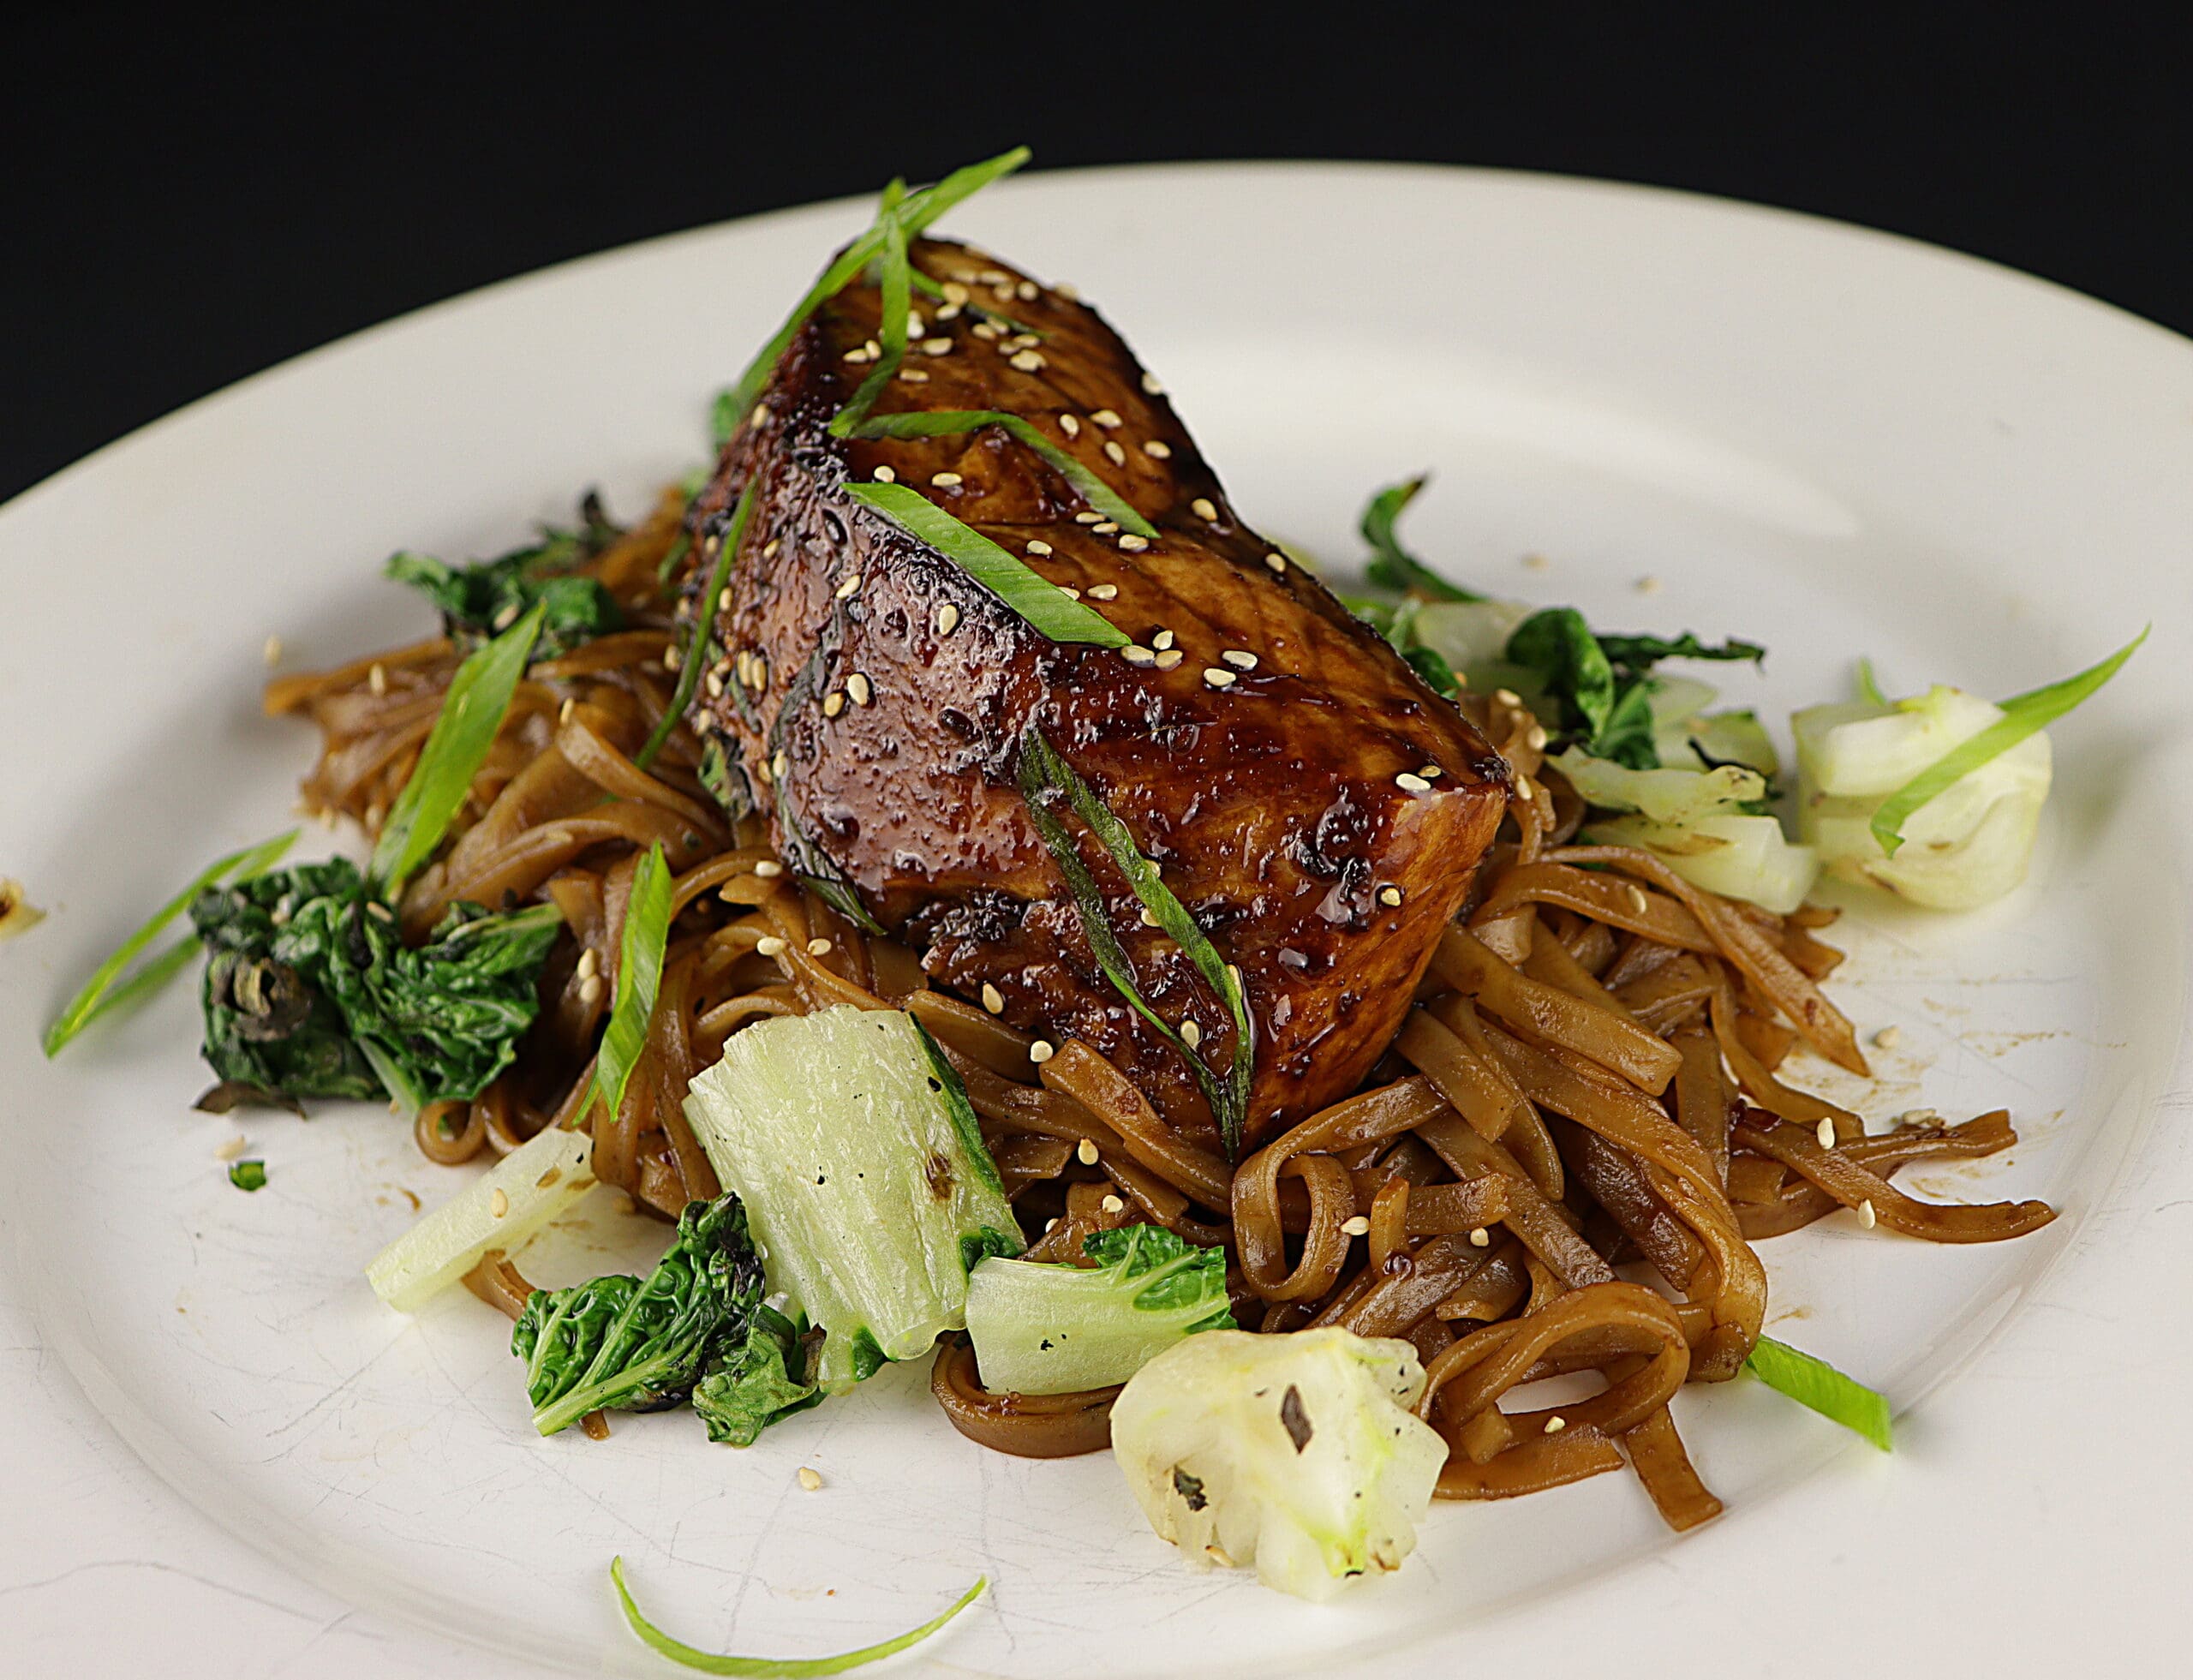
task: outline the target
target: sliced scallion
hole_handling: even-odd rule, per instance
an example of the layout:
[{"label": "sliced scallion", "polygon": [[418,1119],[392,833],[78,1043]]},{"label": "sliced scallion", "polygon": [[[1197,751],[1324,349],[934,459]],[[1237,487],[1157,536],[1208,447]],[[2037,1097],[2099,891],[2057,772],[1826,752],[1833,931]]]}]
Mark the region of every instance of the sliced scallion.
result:
[{"label": "sliced scallion", "polygon": [[[854,279],[882,250],[883,235],[880,226],[871,226],[844,250],[816,281],[775,334],[762,346],[735,385],[716,400],[715,427],[724,439],[750,415],[775,362],[816,309]],[[986,161],[956,170],[932,186],[910,194],[896,209],[905,236],[911,240],[959,203],[1025,164],[1033,154],[1022,146]]]},{"label": "sliced scallion", "polygon": [[1959,744],[1885,800],[1872,816],[1870,828],[1885,853],[1892,858],[1903,843],[1902,825],[1915,812],[1974,770],[2035,734],[2082,702],[2111,679],[2146,639],[2149,630],[2144,627],[2138,636],[2106,660],[2075,675],[1999,702],[2003,717]]},{"label": "sliced scallion", "polygon": [[639,1609],[625,1581],[621,1557],[613,1559],[609,1572],[628,1625],[639,1639],[660,1655],[686,1667],[713,1675],[744,1677],[745,1680],[795,1680],[840,1673],[902,1652],[942,1629],[977,1598],[987,1586],[987,1576],[981,1577],[952,1605],[933,1619],[893,1638],[861,1648],[828,1656],[802,1659],[749,1658],[712,1653],[681,1642],[656,1628]]},{"label": "sliced scallion", "polygon": [[545,604],[538,603],[522,619],[468,656],[455,675],[415,767],[383,826],[367,868],[368,884],[382,897],[393,902],[406,881],[432,858],[469,791],[473,779],[493,744],[525,670],[544,615]]},{"label": "sliced scallion", "polygon": [[834,437],[846,438],[861,423],[896,376],[904,359],[907,341],[907,318],[911,304],[911,269],[906,234],[898,210],[904,194],[903,182],[894,181],[886,193],[877,223],[883,239],[881,259],[879,353],[875,365],[846,404],[832,420],[828,429]]},{"label": "sliced scallion", "polygon": [[997,410],[941,410],[893,414],[865,419],[851,434],[862,438],[902,439],[964,433],[991,424],[999,427],[1034,451],[1065,478],[1093,508],[1128,531],[1151,541],[1158,532],[1096,471],[1048,439],[1024,416]]},{"label": "sliced scallion", "polygon": [[[1018,780],[1032,821],[1068,884],[1093,954],[1113,987],[1186,1061],[1210,1104],[1229,1159],[1236,1157],[1245,1133],[1254,1054],[1253,1030],[1240,982],[1161,876],[1157,867],[1138,846],[1124,824],[1032,724],[1022,736]],[[1229,1013],[1235,1028],[1233,1059],[1224,1076],[1220,1076],[1144,998],[1129,960],[1112,927],[1102,892],[1049,800],[1064,799],[1088,827],[1162,931],[1175,942]]]},{"label": "sliced scallion", "polygon": [[725,531],[694,613],[693,631],[681,660],[678,679],[669,706],[633,762],[640,769],[647,770],[688,710],[701,679],[721,595],[750,518],[755,494],[755,481],[750,478]]},{"label": "sliced scallion", "polygon": [[585,1115],[597,1097],[605,1103],[608,1120],[614,1121],[633,1069],[642,1052],[658,997],[672,907],[672,882],[662,847],[658,842],[642,857],[634,874],[625,911],[612,1012],[598,1051],[591,1091],[577,1112]]},{"label": "sliced scallion", "polygon": [[890,483],[863,483],[846,486],[849,493],[943,554],[997,595],[1007,606],[1054,642],[1120,648],[1128,645],[1129,638],[1095,611],[1070,597],[1007,552],[926,498],[911,487]]},{"label": "sliced scallion", "polygon": [[70,1000],[49,1026],[42,1042],[45,1055],[53,1057],[96,1018],[134,1006],[156,991],[200,949],[200,942],[194,936],[176,942],[122,982],[122,972],[205,889],[232,878],[245,881],[263,873],[279,861],[297,837],[295,828],[272,840],[231,852],[211,864],[126,939]]},{"label": "sliced scallion", "polygon": [[1892,1450],[1892,1420],[1887,1397],[1847,1376],[1827,1363],[1770,1337],[1761,1336],[1745,1363],[1746,1368],[1771,1387],[1860,1435],[1884,1452]]},{"label": "sliced scallion", "polygon": [[1486,597],[1449,583],[1406,550],[1400,542],[1395,529],[1398,516],[1426,483],[1426,475],[1422,475],[1379,491],[1365,507],[1359,523],[1360,533],[1375,552],[1365,570],[1369,580],[1381,587],[1418,594],[1436,601],[1468,602],[1483,601]]}]

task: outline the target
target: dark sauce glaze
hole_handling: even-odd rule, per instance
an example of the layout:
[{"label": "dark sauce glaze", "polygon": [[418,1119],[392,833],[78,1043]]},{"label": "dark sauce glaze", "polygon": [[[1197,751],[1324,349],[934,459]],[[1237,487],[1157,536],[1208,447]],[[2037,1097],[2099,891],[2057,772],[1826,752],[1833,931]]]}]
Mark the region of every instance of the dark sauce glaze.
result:
[{"label": "dark sauce glaze", "polygon": [[[1135,1079],[1171,1124],[1207,1146],[1216,1141],[1209,1109],[1178,1055],[1136,1018],[1097,969],[1066,886],[1026,815],[1013,780],[1018,738],[1032,721],[1120,816],[1246,987],[1257,1037],[1252,1142],[1347,1093],[1386,1048],[1506,806],[1507,768],[1476,732],[1324,589],[1242,523],[1156,384],[1096,312],[963,246],[923,240],[915,266],[1044,335],[1033,345],[977,332],[974,309],[940,323],[935,301],[916,297],[930,350],[914,348],[877,410],[994,409],[1021,415],[1102,475],[1160,531],[1144,552],[1074,517],[1089,511],[1068,482],[999,428],[916,441],[840,441],[826,427],[869,368],[844,358],[878,336],[878,291],[856,284],[824,306],[789,347],[694,511],[697,527],[720,524],[750,476],[757,502],[715,629],[722,652],[697,723],[721,738],[785,845],[787,820],[853,884],[876,918],[917,946],[937,983],[971,998],[994,984],[1013,1026],[1085,1041]],[[881,468],[1083,599],[1146,649],[1168,630],[1181,658],[1164,670],[1096,646],[1054,644],[944,557],[846,496]],[[1139,904],[1091,837],[1082,846],[1149,1001],[1168,1019],[1195,1019],[1211,1067],[1226,1067],[1234,1037],[1229,1017],[1170,939],[1141,924]],[[1228,649],[1256,656],[1252,670],[1226,661]],[[1396,783],[1430,767],[1428,789]],[[759,679],[739,704],[739,668]]]}]

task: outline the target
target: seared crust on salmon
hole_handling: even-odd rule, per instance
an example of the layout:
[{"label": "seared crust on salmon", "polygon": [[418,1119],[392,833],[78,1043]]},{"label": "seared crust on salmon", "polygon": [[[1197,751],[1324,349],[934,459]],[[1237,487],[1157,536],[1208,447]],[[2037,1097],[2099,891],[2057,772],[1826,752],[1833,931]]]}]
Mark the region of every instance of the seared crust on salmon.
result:
[{"label": "seared crust on salmon", "polygon": [[[1000,427],[917,440],[838,439],[827,428],[875,362],[881,291],[857,281],[821,307],[790,344],[693,511],[696,532],[720,531],[750,480],[756,498],[715,622],[716,655],[695,725],[723,744],[788,858],[849,882],[870,915],[918,949],[933,979],[1046,1039],[1079,1038],[1136,1081],[1174,1127],[1207,1147],[1218,1142],[1213,1115],[1179,1055],[1133,1013],[1096,966],[1067,882],[1030,819],[1014,775],[1020,738],[1032,723],[1112,808],[1245,984],[1256,1041],[1249,1143],[1353,1091],[1396,1032],[1436,942],[1455,913],[1507,804],[1508,768],[1480,736],[1324,587],[1241,521],[1158,386],[1095,310],[960,244],[924,239],[913,246],[913,266],[948,289],[947,302],[916,296],[913,344],[875,411],[997,410],[1019,416],[1108,481],[1158,532],[1149,542],[1100,518],[1063,475]],[[951,559],[848,494],[847,484],[888,478],[919,492],[1102,615],[1133,642],[1126,650],[1052,642]],[[1144,998],[1168,1021],[1193,1020],[1210,1067],[1225,1069],[1235,1040],[1229,1015],[1094,842],[1074,827]]]}]

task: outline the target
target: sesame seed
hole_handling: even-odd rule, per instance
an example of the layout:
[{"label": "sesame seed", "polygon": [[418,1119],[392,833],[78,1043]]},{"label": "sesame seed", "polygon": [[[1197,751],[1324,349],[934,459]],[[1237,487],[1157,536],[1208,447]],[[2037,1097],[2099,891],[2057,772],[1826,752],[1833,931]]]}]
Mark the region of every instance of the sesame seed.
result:
[{"label": "sesame seed", "polygon": [[1551,561],[1546,556],[1536,553],[1525,555],[1522,559],[1522,564],[1527,569],[1542,571],[1550,568]]},{"label": "sesame seed", "polygon": [[1157,669],[1169,671],[1176,667],[1184,661],[1185,656],[1183,651],[1174,649],[1158,655],[1155,662]]},{"label": "sesame seed", "polygon": [[751,872],[757,876],[767,879],[780,877],[784,872],[784,864],[774,859],[764,859],[756,862],[753,866]]},{"label": "sesame seed", "polygon": [[1396,775],[1395,779],[1396,785],[1404,790],[1412,792],[1429,792],[1430,785],[1424,778],[1413,773],[1404,772]]},{"label": "sesame seed", "polygon": [[1171,447],[1162,440],[1151,439],[1142,445],[1144,451],[1153,458],[1161,460],[1169,458],[1172,453]]},{"label": "sesame seed", "polygon": [[846,692],[856,705],[864,706],[869,704],[872,696],[872,688],[869,679],[863,673],[855,673],[848,678],[846,684]]},{"label": "sesame seed", "polygon": [[1093,422],[1107,429],[1117,428],[1122,423],[1121,417],[1113,410],[1107,408],[1093,411],[1090,417]]},{"label": "sesame seed", "polygon": [[387,690],[387,679],[385,667],[377,662],[370,667],[368,675],[368,685],[370,691],[376,696],[384,696]]},{"label": "sesame seed", "polygon": [[1502,688],[1495,691],[1493,697],[1496,702],[1508,707],[1520,707],[1521,703],[1520,697],[1513,689]]},{"label": "sesame seed", "polygon": [[1092,511],[1084,510],[1076,513],[1073,517],[1075,523],[1085,525],[1094,525],[1102,521],[1102,515]]},{"label": "sesame seed", "polygon": [[582,953],[576,966],[576,972],[582,980],[592,977],[599,972],[600,961],[598,952],[590,947]]},{"label": "sesame seed", "polygon": [[1161,925],[1160,920],[1154,912],[1146,906],[1143,906],[1139,912],[1139,919],[1142,925],[1154,929]]},{"label": "sesame seed", "polygon": [[1076,1151],[1077,1157],[1083,1164],[1095,1165],[1100,1160],[1100,1151],[1096,1144],[1091,1139],[1085,1138],[1080,1140]]},{"label": "sesame seed", "polygon": [[263,644],[262,655],[265,665],[270,668],[278,666],[283,654],[283,642],[278,635],[269,635]]},{"label": "sesame seed", "polygon": [[1441,777],[1443,772],[1441,767],[1435,763],[1426,763],[1419,768],[1419,774],[1427,780],[1435,780]]},{"label": "sesame seed", "polygon": [[1105,442],[1102,453],[1115,465],[1124,464],[1126,458],[1125,448],[1114,439]]},{"label": "sesame seed", "polygon": [[1822,1149],[1831,1149],[1836,1146],[1837,1136],[1835,1123],[1831,1117],[1824,1117],[1819,1121],[1816,1130],[1816,1135],[1819,1145]]},{"label": "sesame seed", "polygon": [[829,954],[834,948],[832,941],[826,937],[817,936],[808,941],[805,948],[808,954],[817,958]]},{"label": "sesame seed", "polygon": [[960,610],[956,604],[947,601],[941,606],[936,615],[936,630],[939,636],[948,636],[957,626],[960,619]]},{"label": "sesame seed", "polygon": [[995,340],[1001,336],[999,329],[989,321],[977,321],[971,330],[974,336],[988,340]]},{"label": "sesame seed", "polygon": [[1537,786],[1527,774],[1518,773],[1515,780],[1515,790],[1518,797],[1528,801],[1534,801],[1537,794]]},{"label": "sesame seed", "polygon": [[1658,594],[1663,587],[1662,581],[1656,576],[1647,575],[1638,579],[1634,586],[1637,593],[1646,595]]},{"label": "sesame seed", "polygon": [[1940,1119],[1938,1110],[1929,1108],[1919,1108],[1906,1111],[1898,1116],[1898,1124],[1907,1126],[1924,1126],[1934,1123]]},{"label": "sesame seed", "polygon": [[941,294],[947,305],[964,305],[970,301],[971,294],[968,287],[961,283],[954,281],[943,283],[940,289]]},{"label": "sesame seed", "polygon": [[1175,644],[1175,634],[1168,629],[1158,631],[1152,638],[1150,646],[1160,651],[1171,649]]},{"label": "sesame seed", "polygon": [[1104,1197],[1100,1203],[1100,1210],[1106,1214],[1116,1214],[1125,1211],[1126,1204],[1123,1199],[1116,1194],[1111,1194]]},{"label": "sesame seed", "polygon": [[933,474],[930,480],[931,485],[935,487],[953,487],[961,485],[964,481],[963,476],[956,472],[944,471]]},{"label": "sesame seed", "polygon": [[849,599],[862,588],[863,578],[858,572],[850,572],[841,580],[835,591],[835,597],[841,601]]},{"label": "sesame seed", "polygon": [[788,754],[780,750],[774,754],[771,761],[771,768],[773,774],[776,779],[781,780],[787,773],[789,766]]},{"label": "sesame seed", "polygon": [[1055,296],[1070,302],[1078,300],[1079,296],[1078,289],[1072,282],[1055,282],[1051,289]]},{"label": "sesame seed", "polygon": [[1868,1199],[1861,1201],[1857,1209],[1858,1220],[1862,1229],[1873,1229],[1879,1221],[1873,1202]]},{"label": "sesame seed", "polygon": [[773,416],[768,404],[756,404],[750,416],[750,424],[757,428],[765,428],[770,424]]},{"label": "sesame seed", "polygon": [[1157,655],[1149,648],[1132,643],[1120,650],[1121,657],[1132,665],[1144,666],[1153,664]]},{"label": "sesame seed", "polygon": [[924,334],[925,329],[923,319],[918,310],[910,310],[905,319],[905,338],[910,342],[919,340]]},{"label": "sesame seed", "polygon": [[1017,370],[1031,373],[1038,370],[1046,365],[1044,357],[1039,353],[1032,350],[1024,350],[1014,354],[1010,359],[1009,365]]},{"label": "sesame seed", "polygon": [[567,724],[572,720],[576,710],[576,697],[566,697],[562,702],[559,709],[559,724]]},{"label": "sesame seed", "polygon": [[866,350],[859,346],[843,353],[841,359],[845,362],[857,364],[863,363],[867,359]]},{"label": "sesame seed", "polygon": [[1059,416],[1059,426],[1063,434],[1070,439],[1078,438],[1080,431],[1080,421],[1077,416],[1069,412]]},{"label": "sesame seed", "polygon": [[1081,598],[1081,592],[1079,589],[1065,585],[1057,585],[1058,591],[1070,600],[1078,601]]},{"label": "sesame seed", "polygon": [[882,347],[875,338],[870,338],[866,341],[863,348],[869,358],[872,360],[878,358],[882,353]]},{"label": "sesame seed", "polygon": [[1214,502],[1206,498],[1196,498],[1191,504],[1191,511],[1198,517],[1207,522],[1215,522],[1219,515]]},{"label": "sesame seed", "polygon": [[1276,552],[1272,552],[1265,556],[1264,563],[1269,569],[1276,573],[1283,573],[1287,568],[1288,563],[1285,556]]},{"label": "sesame seed", "polygon": [[493,1190],[489,1199],[489,1210],[493,1217],[498,1219],[505,1217],[509,1211],[510,1202],[506,1191],[499,1187]]},{"label": "sesame seed", "polygon": [[836,718],[843,709],[845,703],[845,696],[841,691],[832,691],[826,696],[822,703],[822,709],[826,718]]},{"label": "sesame seed", "polygon": [[1543,726],[1534,724],[1526,736],[1527,744],[1531,750],[1542,751],[1549,743],[1550,737]]},{"label": "sesame seed", "polygon": [[1222,652],[1221,657],[1224,662],[1243,671],[1254,671],[1259,662],[1257,655],[1244,649],[1228,649]]},{"label": "sesame seed", "polygon": [[1180,1029],[1180,1034],[1183,1042],[1191,1049],[1198,1047],[1202,1039],[1202,1029],[1198,1022],[1191,1019],[1183,1020]]},{"label": "sesame seed", "polygon": [[1054,552],[1051,545],[1039,539],[1028,543],[1026,551],[1029,554],[1037,556],[1047,556]]},{"label": "sesame seed", "polygon": [[661,665],[666,671],[673,672],[678,669],[681,661],[680,652],[675,645],[666,646],[661,658]]},{"label": "sesame seed", "polygon": [[797,1471],[797,1479],[802,1489],[810,1492],[817,1491],[823,1486],[823,1478],[813,1468],[803,1466]]},{"label": "sesame seed", "polygon": [[963,312],[962,304],[947,302],[937,310],[935,318],[937,323],[947,323],[955,320],[960,317]]},{"label": "sesame seed", "polygon": [[578,998],[583,1007],[591,1007],[601,1000],[605,989],[605,983],[600,975],[589,975],[581,982],[578,990]]},{"label": "sesame seed", "polygon": [[370,900],[367,906],[367,912],[384,924],[392,924],[395,918],[393,913],[386,905],[378,900]]},{"label": "sesame seed", "polygon": [[1088,595],[1094,600],[1108,601],[1116,598],[1118,592],[1116,584],[1106,583],[1091,586],[1087,592]]},{"label": "sesame seed", "polygon": [[773,538],[765,544],[762,553],[762,558],[765,559],[773,559],[781,549],[781,539]]},{"label": "sesame seed", "polygon": [[1232,686],[1238,679],[1237,673],[1223,667],[1206,667],[1202,673],[1207,685],[1216,689],[1223,689]]},{"label": "sesame seed", "polygon": [[732,591],[727,587],[720,592],[717,602],[718,612],[727,613],[732,609],[733,601]]},{"label": "sesame seed", "polygon": [[1039,289],[1032,281],[1021,280],[1015,288],[1016,296],[1022,301],[1035,301],[1039,295]]},{"label": "sesame seed", "polygon": [[1163,394],[1164,388],[1155,374],[1145,371],[1140,380],[1143,390],[1148,394],[1155,396]]},{"label": "sesame seed", "polygon": [[757,651],[753,655],[750,662],[751,673],[750,685],[757,695],[766,694],[769,680],[769,669],[766,656]]},{"label": "sesame seed", "polygon": [[1558,1415],[1555,1415],[1547,1419],[1544,1426],[1544,1433],[1550,1436],[1562,1432],[1567,1426],[1565,1419]]},{"label": "sesame seed", "polygon": [[1013,349],[1030,348],[1038,344],[1043,341],[1037,334],[1024,332],[1017,335],[1008,342]]},{"label": "sesame seed", "polygon": [[780,955],[787,948],[787,941],[781,936],[768,935],[757,939],[755,949],[762,956],[772,958]]},{"label": "sesame seed", "polygon": [[1366,1235],[1370,1229],[1370,1223],[1366,1216],[1356,1215],[1349,1217],[1343,1222],[1340,1227],[1341,1233],[1351,1237]]},{"label": "sesame seed", "polygon": [[1004,1006],[1002,995],[993,983],[984,982],[981,989],[980,996],[983,1006],[986,1011],[994,1015],[1001,1013]]},{"label": "sesame seed", "polygon": [[1091,534],[1105,535],[1116,535],[1121,528],[1116,522],[1100,519],[1090,526]]},{"label": "sesame seed", "polygon": [[1489,1246],[1490,1241],[1489,1231],[1481,1226],[1472,1230],[1469,1235],[1469,1241],[1473,1247],[1482,1247]]},{"label": "sesame seed", "polygon": [[1650,900],[1645,890],[1633,882],[1625,888],[1629,904],[1635,913],[1640,916],[1647,914],[1650,910]]},{"label": "sesame seed", "polygon": [[879,465],[875,469],[873,476],[875,481],[884,483],[892,483],[896,481],[896,475],[893,469],[887,465]]},{"label": "sesame seed", "polygon": [[1028,1053],[1030,1061],[1035,1064],[1040,1066],[1050,1061],[1056,1054],[1055,1047],[1046,1041],[1038,1038],[1031,1044]]},{"label": "sesame seed", "polygon": [[1399,906],[1403,900],[1403,894],[1399,888],[1389,885],[1378,892],[1377,898],[1379,902],[1389,907]]},{"label": "sesame seed", "polygon": [[213,1151],[215,1158],[222,1160],[233,1160],[240,1157],[248,1145],[245,1138],[240,1134],[224,1141]]},{"label": "sesame seed", "polygon": [[[941,356],[949,353],[953,349],[954,341],[948,336],[934,336],[922,340],[920,346],[922,352],[931,356]],[[940,313],[940,320],[944,318]]]},{"label": "sesame seed", "polygon": [[1902,1035],[1900,1026],[1890,1025],[1880,1030],[1873,1036],[1873,1042],[1876,1047],[1885,1049],[1892,1049],[1901,1042]]},{"label": "sesame seed", "polygon": [[917,384],[929,382],[929,376],[926,372],[916,368],[906,367],[901,368],[898,375],[899,380],[902,382]]}]

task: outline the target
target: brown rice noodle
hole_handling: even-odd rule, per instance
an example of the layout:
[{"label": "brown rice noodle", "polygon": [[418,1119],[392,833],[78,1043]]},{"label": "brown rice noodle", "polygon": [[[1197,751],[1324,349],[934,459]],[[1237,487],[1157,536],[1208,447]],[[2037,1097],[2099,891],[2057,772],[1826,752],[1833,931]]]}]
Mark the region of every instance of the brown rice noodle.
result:
[{"label": "brown rice noodle", "polygon": [[[777,865],[761,822],[726,816],[700,783],[698,742],[680,726],[648,771],[632,758],[672,701],[669,604],[654,577],[678,533],[675,495],[588,565],[624,607],[630,627],[532,667],[460,818],[457,840],[406,892],[403,922],[415,934],[453,900],[555,903],[568,927],[543,971],[543,1010],[514,1067],[470,1103],[435,1105],[416,1121],[421,1151],[448,1165],[513,1148],[551,1124],[589,1125],[596,1175],[664,1220],[720,1189],[681,1111],[689,1080],[752,1022],[842,1004],[915,1012],[959,1072],[1038,1259],[1074,1260],[1091,1232],[1145,1220],[1228,1251],[1236,1319],[1270,1332],[1328,1324],[1414,1342],[1430,1374],[1420,1410],[1450,1444],[1437,1491],[1452,1498],[1510,1498],[1632,1465],[1670,1524],[1686,1528],[1720,1509],[1688,1462],[1667,1405],[1682,1385],[1732,1377],[1761,1332],[1768,1285],[1753,1245],[1848,1207],[1885,1229],[1936,1242],[1992,1241],[2026,1233],[2053,1216],[2039,1202],[1947,1207],[1915,1200],[1889,1181],[1909,1162],[1995,1154],[2017,1140],[2003,1113],[1868,1135],[1858,1115],[1785,1083],[1778,1071],[1800,1043],[1853,1073],[1867,1067],[1851,1025],[1818,988],[1840,957],[1814,936],[1832,916],[1811,907],[1782,918],[1700,891],[1642,850],[1571,844],[1582,804],[1532,746],[1533,720],[1520,706],[1466,696],[1462,705],[1518,771],[1520,796],[1482,868],[1468,914],[1441,942],[1380,1079],[1266,1142],[1235,1166],[1182,1139],[1129,1079],[1073,1041],[1037,1067],[1026,1037],[927,983],[917,952],[849,926]],[[268,711],[309,717],[322,731],[321,756],[302,786],[309,807],[376,829],[409,775],[460,656],[441,637],[268,688]],[[644,1052],[616,1114],[576,1112],[609,1001],[633,868],[655,842],[672,863],[677,911]],[[1044,1397],[985,1393],[963,1338],[939,1352],[932,1387],[955,1427],[999,1450],[1047,1457],[1104,1446],[1112,1390]],[[1601,1391],[1561,1407],[1525,1407],[1516,1392],[1543,1378],[1593,1372]],[[469,1281],[481,1296],[511,1312],[524,1281],[499,1256]]]}]

